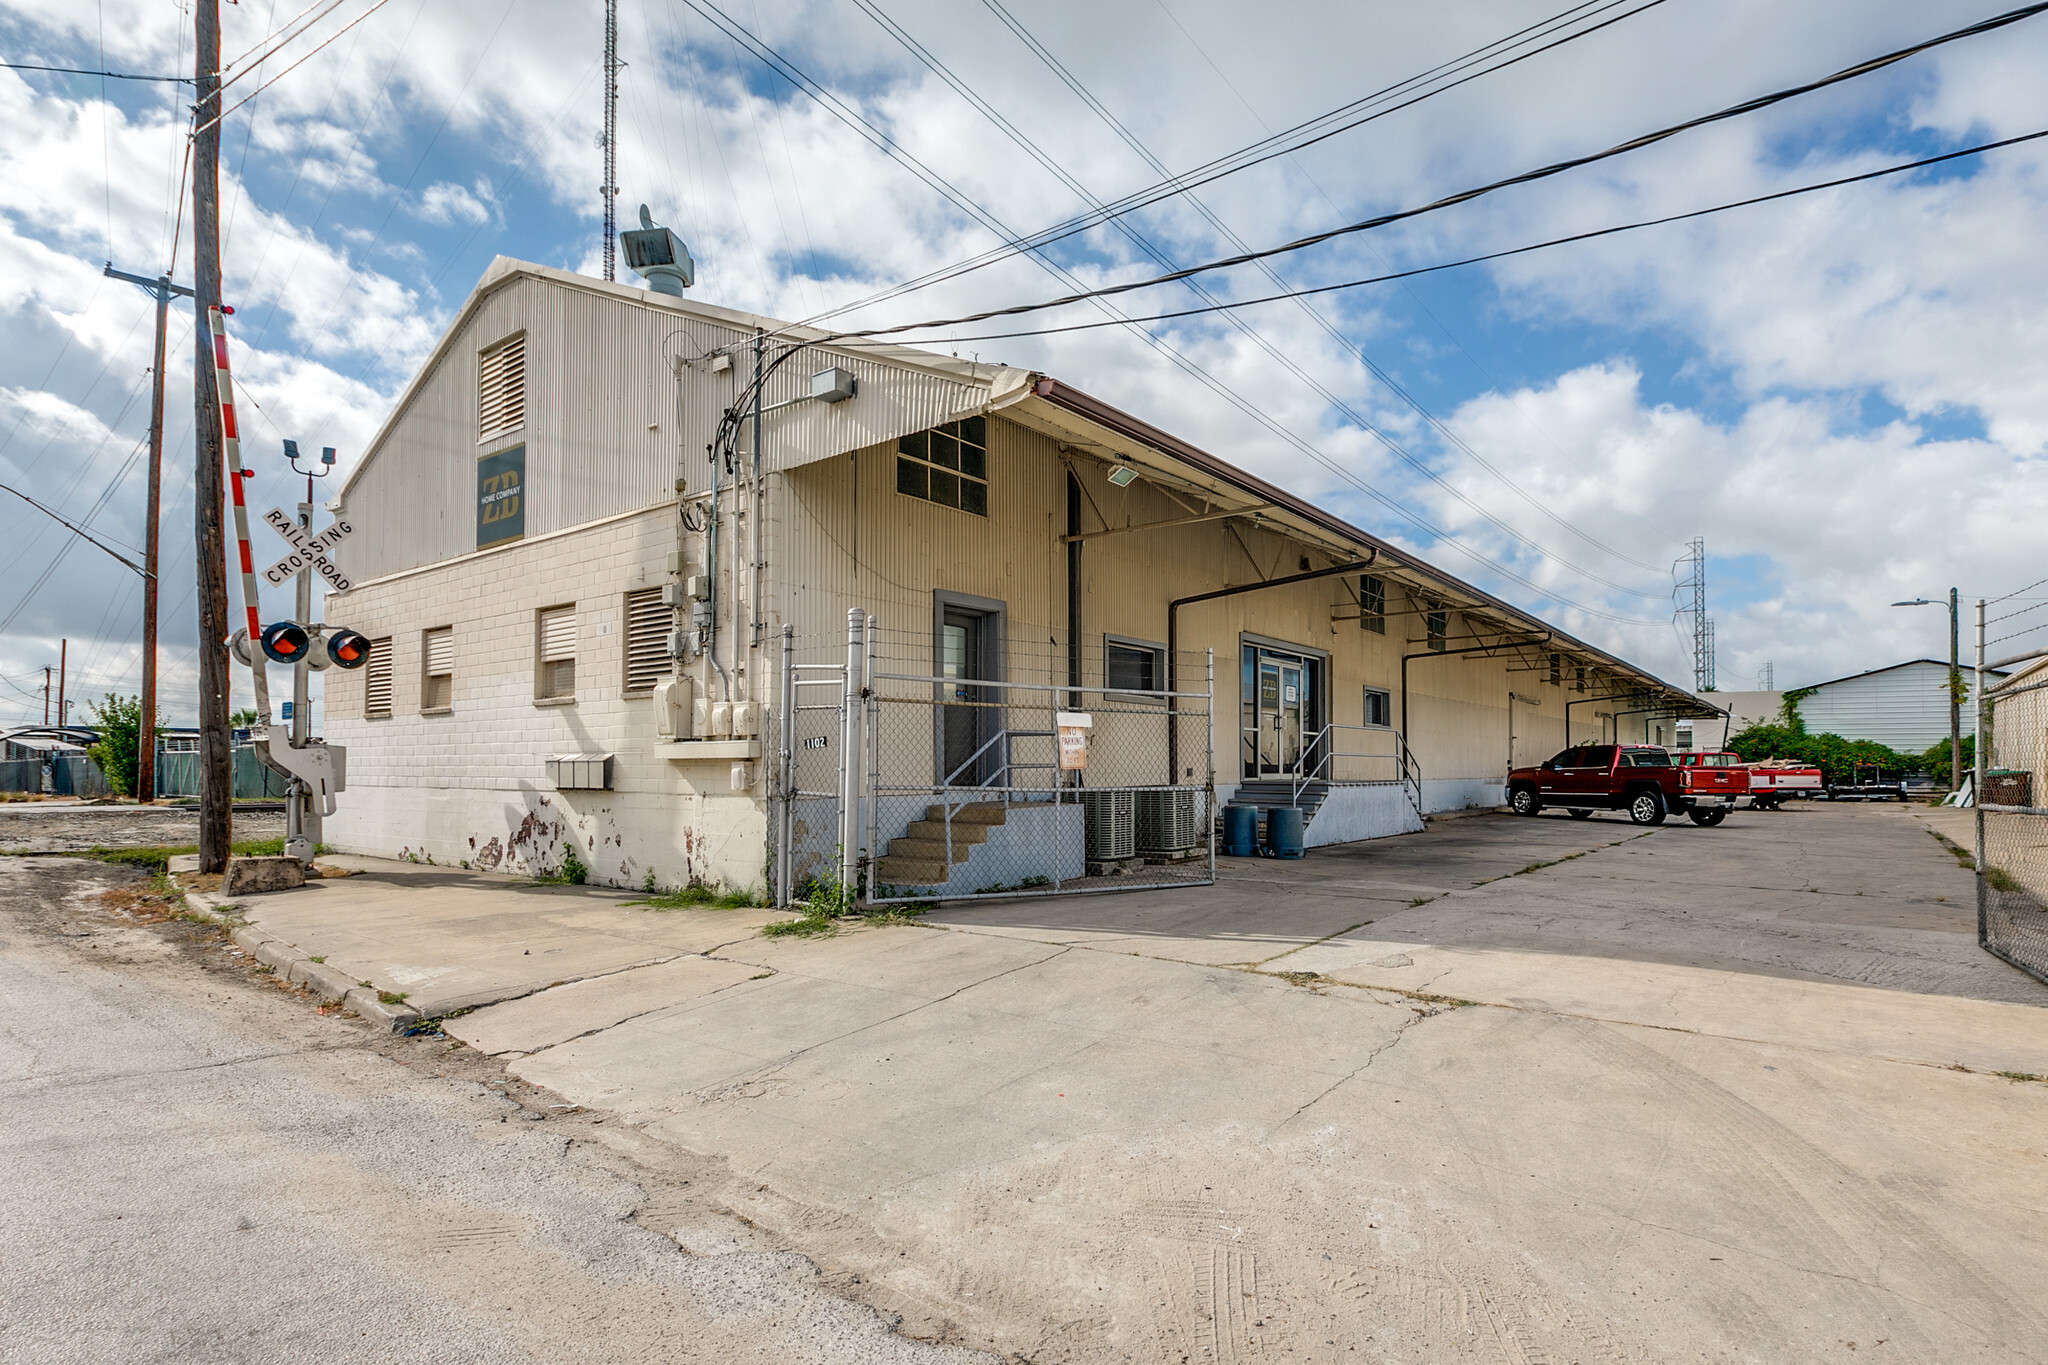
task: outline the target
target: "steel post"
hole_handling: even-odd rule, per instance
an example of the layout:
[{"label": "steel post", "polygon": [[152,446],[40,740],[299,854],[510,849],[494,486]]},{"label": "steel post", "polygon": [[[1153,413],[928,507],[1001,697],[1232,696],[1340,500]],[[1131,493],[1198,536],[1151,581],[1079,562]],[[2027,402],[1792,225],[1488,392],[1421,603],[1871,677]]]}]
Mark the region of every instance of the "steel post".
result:
[{"label": "steel post", "polygon": [[796,690],[793,663],[793,626],[784,624],[781,635],[780,711],[776,719],[779,735],[777,793],[779,805],[775,859],[774,905],[781,908],[789,903],[790,842],[793,836],[792,794],[795,760],[793,735],[796,715]]},{"label": "steel post", "polygon": [[1977,922],[1979,945],[1988,947],[1985,813],[1983,809],[1988,740],[1987,726],[1988,712],[1984,695],[1986,603],[1981,597],[1976,603],[1976,656],[1974,686],[1977,710],[1973,770],[1974,846]]},{"label": "steel post", "polygon": [[865,642],[865,614],[861,608],[848,608],[846,658],[842,700],[842,727],[839,768],[840,825],[839,872],[839,899],[842,907],[848,903],[853,891],[859,827],[856,785],[859,780],[857,754],[860,733],[861,673]]}]

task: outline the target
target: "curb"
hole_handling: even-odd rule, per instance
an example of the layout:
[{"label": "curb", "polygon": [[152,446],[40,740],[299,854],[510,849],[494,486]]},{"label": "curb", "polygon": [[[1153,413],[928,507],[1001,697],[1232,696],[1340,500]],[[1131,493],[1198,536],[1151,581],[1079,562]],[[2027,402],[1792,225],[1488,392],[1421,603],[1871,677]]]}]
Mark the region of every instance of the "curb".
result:
[{"label": "curb", "polygon": [[364,986],[324,963],[317,963],[293,945],[270,936],[244,922],[231,929],[230,940],[257,961],[270,967],[279,975],[316,993],[324,1003],[338,1001],[365,1019],[382,1024],[393,1032],[401,1031],[420,1021],[423,1015],[415,1008],[382,1000],[376,990]]}]

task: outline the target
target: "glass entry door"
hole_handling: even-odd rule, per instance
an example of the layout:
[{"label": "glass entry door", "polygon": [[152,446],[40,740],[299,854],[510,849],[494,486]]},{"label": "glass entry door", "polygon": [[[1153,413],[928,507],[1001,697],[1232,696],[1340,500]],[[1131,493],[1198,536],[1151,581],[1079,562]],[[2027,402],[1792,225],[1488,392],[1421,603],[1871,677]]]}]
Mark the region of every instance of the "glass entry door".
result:
[{"label": "glass entry door", "polygon": [[1245,646],[1247,694],[1244,721],[1245,777],[1292,776],[1301,769],[1305,745],[1315,732],[1321,660],[1263,647]]}]

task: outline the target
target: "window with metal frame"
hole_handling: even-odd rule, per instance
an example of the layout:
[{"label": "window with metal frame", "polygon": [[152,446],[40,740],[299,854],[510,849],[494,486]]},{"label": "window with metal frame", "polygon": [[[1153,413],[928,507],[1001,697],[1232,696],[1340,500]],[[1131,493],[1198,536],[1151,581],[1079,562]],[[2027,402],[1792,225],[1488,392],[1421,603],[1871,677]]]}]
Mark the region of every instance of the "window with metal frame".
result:
[{"label": "window with metal frame", "polygon": [[1547,682],[1552,685],[1560,685],[1562,680],[1562,657],[1560,653],[1553,652],[1548,655],[1548,671]]},{"label": "window with metal frame", "polygon": [[1446,648],[1448,631],[1448,611],[1444,603],[1427,602],[1425,613],[1425,621],[1428,649],[1435,651],[1442,651]]},{"label": "window with metal frame", "polygon": [[392,713],[393,679],[391,641],[390,636],[371,640],[365,667],[365,718],[388,718]]},{"label": "window with metal frame", "polygon": [[1140,641],[1105,637],[1104,650],[1104,685],[1106,690],[1121,692],[1156,692],[1165,688],[1165,647]]},{"label": "window with metal frame", "polygon": [[478,443],[485,443],[521,429],[525,426],[526,359],[524,332],[503,340],[478,354]]},{"label": "window with metal frame", "polygon": [[1375,575],[1361,575],[1359,582],[1360,612],[1360,623],[1363,630],[1384,634],[1386,629],[1386,588],[1384,579]]},{"label": "window with metal frame", "polygon": [[1391,696],[1387,690],[1365,687],[1364,692],[1364,724],[1370,726],[1391,727]]},{"label": "window with metal frame", "polygon": [[421,707],[423,713],[449,710],[452,704],[452,676],[454,657],[453,627],[439,627],[422,632],[422,676]]},{"label": "window with metal frame", "polygon": [[624,691],[628,694],[648,693],[672,671],[668,643],[672,612],[662,601],[662,590],[659,586],[625,593]]},{"label": "window with metal frame", "polygon": [[897,492],[979,515],[988,516],[987,418],[974,416],[899,438],[896,465]]},{"label": "window with metal frame", "polygon": [[576,693],[576,660],[577,622],[575,606],[570,604],[540,610],[537,614],[536,697],[540,699],[572,700]]}]

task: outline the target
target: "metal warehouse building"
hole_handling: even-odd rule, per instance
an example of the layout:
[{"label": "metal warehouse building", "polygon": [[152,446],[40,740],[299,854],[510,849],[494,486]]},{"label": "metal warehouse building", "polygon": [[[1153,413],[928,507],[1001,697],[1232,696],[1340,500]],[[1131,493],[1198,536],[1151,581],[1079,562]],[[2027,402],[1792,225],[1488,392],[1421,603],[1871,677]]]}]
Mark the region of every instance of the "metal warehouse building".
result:
[{"label": "metal warehouse building", "polygon": [[[339,495],[334,509],[356,529],[337,554],[353,586],[326,610],[375,641],[367,668],[326,674],[328,735],[349,748],[349,789],[325,834],[336,848],[534,872],[575,854],[600,882],[792,887],[841,865],[870,884],[934,893],[1090,885],[1143,868],[1198,865],[1220,803],[1299,806],[1311,845],[1414,829],[1425,812],[1499,803],[1506,770],[1581,740],[1673,740],[1678,717],[1719,714],[1688,694],[1055,377],[864,342],[503,258],[493,263]],[[757,419],[733,408],[754,373],[759,334],[769,376]]]}]

